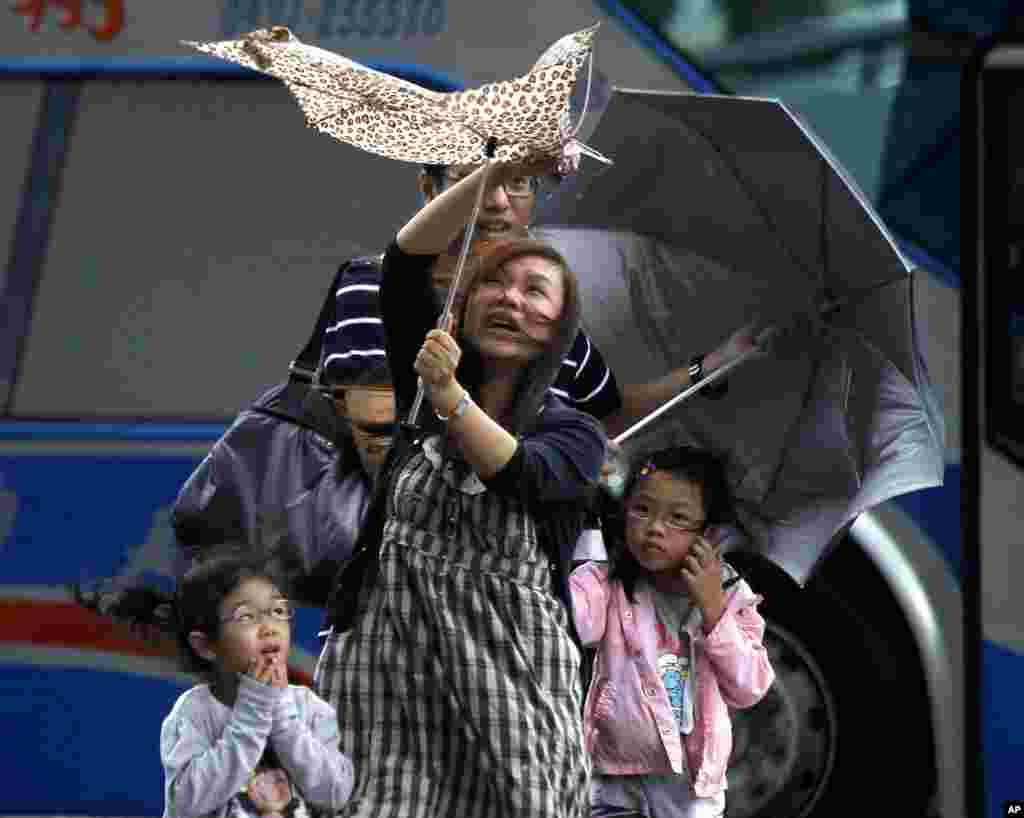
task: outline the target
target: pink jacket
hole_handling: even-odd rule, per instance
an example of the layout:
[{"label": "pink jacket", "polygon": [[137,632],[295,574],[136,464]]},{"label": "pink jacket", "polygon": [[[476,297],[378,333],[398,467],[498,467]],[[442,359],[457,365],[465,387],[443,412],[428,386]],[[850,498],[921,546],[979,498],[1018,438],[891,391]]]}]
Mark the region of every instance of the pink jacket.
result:
[{"label": "pink jacket", "polygon": [[681,736],[657,668],[656,614],[650,592],[639,587],[634,595],[637,603],[631,605],[620,583],[609,582],[607,565],[590,562],[578,567],[569,578],[577,630],[585,647],[599,644],[584,711],[584,738],[595,772],[615,775],[684,772],[682,741],[695,795],[706,799],[722,791],[732,744],[732,726],[727,707],[744,708],[754,705],[765,695],[775,676],[762,641],[764,621],[755,608],[762,599],[741,579],[728,590],[726,611],[711,633],[705,634],[697,615],[687,625],[693,650],[692,686],[696,719],[692,733]]}]

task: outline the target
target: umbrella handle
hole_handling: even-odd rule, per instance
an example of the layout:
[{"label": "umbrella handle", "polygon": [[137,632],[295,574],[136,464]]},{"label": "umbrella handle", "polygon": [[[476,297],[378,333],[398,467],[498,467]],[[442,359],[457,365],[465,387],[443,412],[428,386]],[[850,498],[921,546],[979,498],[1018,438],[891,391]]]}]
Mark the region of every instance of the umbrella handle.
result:
[{"label": "umbrella handle", "polygon": [[[480,179],[472,213],[466,228],[454,277],[449,289],[444,307],[436,325],[437,328],[447,329],[453,311],[456,294],[460,285],[465,264],[469,251],[491,170],[496,162],[495,155],[496,141],[491,139],[486,147],[487,157]],[[425,389],[422,378],[417,378],[417,392],[407,418],[407,425],[418,428],[418,418],[425,395]]]},{"label": "umbrella handle", "polygon": [[761,351],[761,345],[754,345],[753,347],[717,369],[696,383],[691,385],[625,430],[611,441],[615,444],[621,444],[665,413],[707,386],[722,378],[730,371]]}]

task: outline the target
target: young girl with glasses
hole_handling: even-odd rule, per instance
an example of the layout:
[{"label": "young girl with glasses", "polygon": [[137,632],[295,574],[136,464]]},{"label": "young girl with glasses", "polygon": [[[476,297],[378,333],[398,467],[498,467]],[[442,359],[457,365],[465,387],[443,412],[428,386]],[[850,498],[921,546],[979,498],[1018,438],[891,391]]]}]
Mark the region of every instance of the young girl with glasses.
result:
[{"label": "young girl with glasses", "polygon": [[221,549],[220,555],[199,564],[179,582],[174,601],[177,635],[186,669],[203,677],[206,682],[184,692],[162,724],[160,747],[165,776],[165,818],[190,818],[194,816],[276,816],[294,818],[338,809],[349,800],[353,779],[352,762],[338,750],[338,728],[335,710],[307,688],[288,684],[287,670],[293,609],[267,562],[240,551]]},{"label": "young girl with glasses", "polygon": [[621,538],[610,571],[604,563],[587,562],[572,572],[570,583],[576,626],[584,646],[596,647],[592,680],[584,708],[584,740],[593,763],[592,816],[641,815],[651,818],[707,818],[724,815],[725,774],[733,740],[728,707],[745,708],[758,703],[775,677],[762,641],[764,622],[756,608],[761,599],[720,556],[713,528],[735,522],[734,503],[721,461],[709,452],[683,447],[660,451],[643,462],[627,483],[621,510]]}]

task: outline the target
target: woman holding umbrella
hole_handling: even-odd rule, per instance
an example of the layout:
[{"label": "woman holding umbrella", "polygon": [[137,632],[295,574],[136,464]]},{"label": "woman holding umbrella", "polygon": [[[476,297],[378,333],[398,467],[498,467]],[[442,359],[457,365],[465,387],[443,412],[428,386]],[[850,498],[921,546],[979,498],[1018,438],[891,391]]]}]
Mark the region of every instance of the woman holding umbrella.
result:
[{"label": "woman holding umbrella", "polygon": [[475,268],[465,289],[464,307],[451,333],[434,328],[439,314],[431,296],[430,265],[470,220],[479,184],[502,185],[524,167],[494,163],[481,168],[442,193],[405,225],[385,255],[381,300],[398,405],[407,410],[420,377],[431,418],[408,453],[394,457],[384,486],[386,508],[376,577],[363,593],[363,606],[348,634],[327,644],[334,655],[321,657],[335,678],[342,751],[352,756],[359,780],[346,815],[582,816],[588,813],[588,766],[582,744],[580,660],[565,607],[554,592],[546,531],[551,519],[572,517],[596,479],[605,453],[605,437],[596,421],[549,396],[548,389],[578,328],[579,310],[576,279],[559,254],[545,244],[527,239],[505,243]]}]

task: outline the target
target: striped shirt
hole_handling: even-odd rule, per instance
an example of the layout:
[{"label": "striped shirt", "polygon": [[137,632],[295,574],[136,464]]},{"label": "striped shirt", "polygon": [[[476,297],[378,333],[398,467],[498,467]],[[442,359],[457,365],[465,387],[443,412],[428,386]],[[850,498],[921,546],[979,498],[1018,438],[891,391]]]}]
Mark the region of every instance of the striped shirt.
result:
[{"label": "striped shirt", "polygon": [[[379,296],[381,276],[381,256],[354,258],[346,263],[347,269],[341,280],[336,296],[335,322],[325,330],[321,366],[328,383],[349,382],[367,366],[386,356],[385,343]],[[609,416],[621,407],[621,395],[614,376],[606,364],[599,350],[582,329],[577,335],[568,355],[563,362],[551,391],[570,405],[599,419]]]}]

